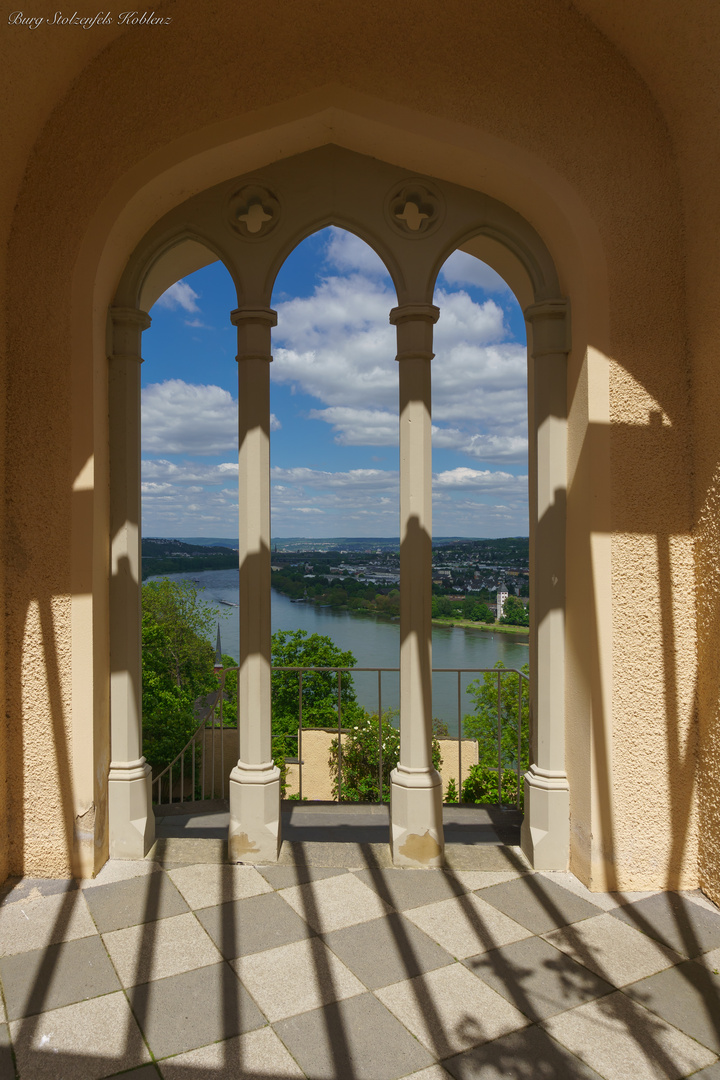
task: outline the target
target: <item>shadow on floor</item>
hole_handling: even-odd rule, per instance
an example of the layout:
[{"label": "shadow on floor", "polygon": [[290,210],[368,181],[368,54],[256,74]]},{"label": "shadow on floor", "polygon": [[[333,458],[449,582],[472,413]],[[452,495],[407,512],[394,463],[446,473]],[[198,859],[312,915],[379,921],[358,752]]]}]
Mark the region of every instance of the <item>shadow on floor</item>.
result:
[{"label": "shadow on floor", "polygon": [[[387,804],[297,803],[286,799],[282,805],[282,833],[284,842],[372,844],[388,843],[389,823],[389,808]],[[513,809],[505,810],[496,806],[446,806],[442,810],[446,845],[519,845],[522,813]],[[229,812],[227,799],[155,807],[157,838],[213,839],[224,840],[227,835]]]}]

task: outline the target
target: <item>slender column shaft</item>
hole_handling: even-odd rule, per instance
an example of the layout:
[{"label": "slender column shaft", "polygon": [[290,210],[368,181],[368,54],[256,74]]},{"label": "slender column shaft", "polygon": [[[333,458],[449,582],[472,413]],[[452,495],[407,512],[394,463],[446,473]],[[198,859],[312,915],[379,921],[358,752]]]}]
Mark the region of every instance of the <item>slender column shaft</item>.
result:
[{"label": "slender column shaft", "polygon": [[111,676],[111,762],[109,776],[109,837],[111,858],[143,858],[154,839],[154,822],[150,794],[150,769],[142,754],[141,676],[140,516],[141,512],[140,479],[140,347],[142,331],[150,326],[150,316],[136,309],[112,309],[113,335],[113,353],[109,360],[111,571],[110,597],[111,603],[110,646]]},{"label": "slender column shaft", "polygon": [[432,328],[440,313],[433,305],[405,305],[392,311],[390,318],[397,328],[399,375],[400,437],[400,574],[401,582],[400,621],[400,724],[401,736],[400,763],[392,775],[392,815],[391,838],[394,862],[415,865],[435,865],[442,859],[443,843],[440,777],[432,765],[432,657],[431,634],[432,512],[431,395]]},{"label": "slender column shaft", "polygon": [[565,870],[569,859],[569,791],[565,763],[565,588],[566,560],[567,436],[567,308],[563,301],[535,304],[524,313],[532,326],[533,390],[530,437],[534,444],[531,459],[531,509],[534,514],[534,550],[531,568],[531,606],[534,640],[532,649],[534,661],[532,708],[532,762],[525,779],[526,804],[522,836],[523,848],[537,869]]},{"label": "slender column shaft", "polygon": [[238,715],[240,750],[239,761],[230,778],[230,860],[246,862],[277,858],[280,841],[279,772],[271,758],[271,618],[270,483],[270,430],[269,365],[271,361],[271,328],[277,323],[276,313],[269,309],[238,309],[230,316],[238,331],[239,474],[239,636]]},{"label": "slender column shaft", "polygon": [[270,598],[271,576],[270,560],[269,357],[243,356],[238,354],[239,447],[239,555],[240,573],[238,697],[241,757],[246,763],[261,764],[271,758],[270,721],[270,672],[271,650]]},{"label": "slender column shaft", "polygon": [[401,764],[414,768],[428,768],[431,763],[432,681],[431,608],[432,511],[431,436],[431,355],[407,356],[400,361],[399,382],[400,412],[400,511],[401,533],[400,562],[401,595],[400,606],[400,715],[410,721],[401,725]]}]

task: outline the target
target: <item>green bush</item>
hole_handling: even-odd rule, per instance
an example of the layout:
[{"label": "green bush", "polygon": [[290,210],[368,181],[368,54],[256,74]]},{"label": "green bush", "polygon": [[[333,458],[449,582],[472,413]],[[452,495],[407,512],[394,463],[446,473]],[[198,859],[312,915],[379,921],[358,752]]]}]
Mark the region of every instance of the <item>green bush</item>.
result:
[{"label": "green bush", "polygon": [[[498,797],[498,775],[497,770],[481,765],[473,765],[470,770],[469,774],[462,786],[462,794],[463,802],[510,805],[515,806],[518,792],[517,775],[516,770],[502,769],[501,798]],[[522,811],[524,804],[524,787],[521,774],[520,796],[519,807]]]}]

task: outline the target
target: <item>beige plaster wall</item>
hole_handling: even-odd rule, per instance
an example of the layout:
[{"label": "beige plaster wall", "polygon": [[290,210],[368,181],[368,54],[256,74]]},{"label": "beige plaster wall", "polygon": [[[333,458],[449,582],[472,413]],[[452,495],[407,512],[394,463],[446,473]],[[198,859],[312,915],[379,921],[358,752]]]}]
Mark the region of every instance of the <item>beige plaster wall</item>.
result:
[{"label": "beige plaster wall", "polygon": [[[31,151],[14,208],[8,246],[8,545],[8,685],[11,869],[58,874],[77,864],[67,825],[94,806],[96,824],[105,818],[103,766],[107,756],[107,534],[107,480],[104,390],[104,313],[128,254],[154,219],[198,189],[325,140],[485,191],[513,206],[539,230],[554,256],[573,311],[573,351],[569,368],[570,434],[568,610],[568,747],[574,868],[595,888],[613,880],[624,887],[694,881],[698,835],[692,795],[684,782],[695,745],[691,447],[682,237],[683,153],[650,91],[627,60],[592,24],[565,3],[471,0],[408,7],[397,0],[353,6],[299,0],[290,9],[281,0],[241,10],[226,0],[207,6],[174,3],[170,34],[125,32],[93,59],[78,55],[76,80],[64,95],[62,38],[45,59],[59,74],[22,132]],[[693,258],[696,320],[705,327],[700,267],[708,249],[698,242]],[[705,521],[712,517],[715,451],[704,459]],[[697,363],[711,381],[712,335],[698,332]],[[706,674],[705,724],[717,715],[717,693]],[[707,565],[715,528],[706,524],[700,557]],[[72,491],[93,453],[89,485]],[[60,797],[38,798],[61,775]],[[95,836],[95,864],[103,859],[102,825]],[[720,807],[707,797],[720,829]],[[694,397],[698,425],[705,405]],[[702,161],[693,174],[702,187]]]}]

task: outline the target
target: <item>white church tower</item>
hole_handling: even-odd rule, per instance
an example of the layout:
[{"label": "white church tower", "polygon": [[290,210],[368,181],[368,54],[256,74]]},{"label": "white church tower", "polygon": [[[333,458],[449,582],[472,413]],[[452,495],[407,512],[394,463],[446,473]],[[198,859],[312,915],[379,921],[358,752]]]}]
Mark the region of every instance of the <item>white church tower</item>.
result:
[{"label": "white church tower", "polygon": [[497,614],[496,616],[498,620],[503,616],[504,610],[504,604],[508,597],[508,589],[505,582],[498,583],[496,598],[496,610]]}]

